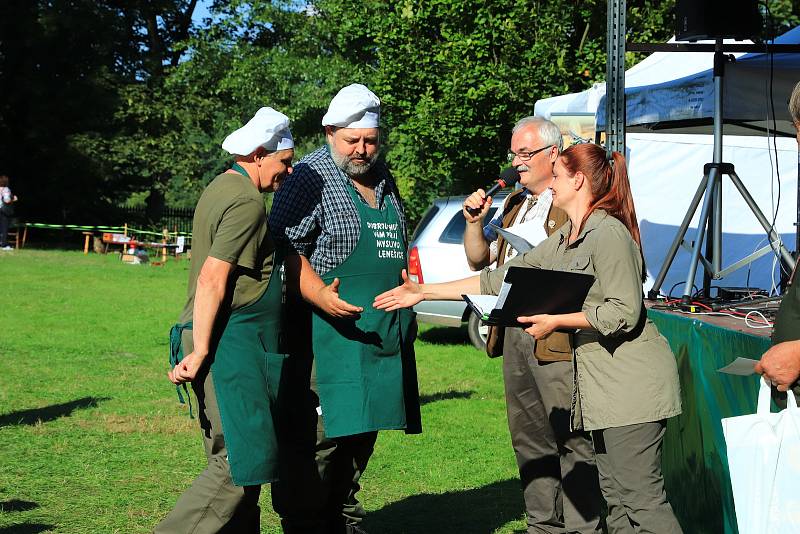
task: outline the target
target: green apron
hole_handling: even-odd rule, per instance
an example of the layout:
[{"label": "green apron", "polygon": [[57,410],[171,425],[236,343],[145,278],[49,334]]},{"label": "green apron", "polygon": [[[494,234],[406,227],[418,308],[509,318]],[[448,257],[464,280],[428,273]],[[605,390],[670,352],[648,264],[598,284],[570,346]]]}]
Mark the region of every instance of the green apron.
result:
[{"label": "green apron", "polygon": [[[233,482],[239,486],[260,485],[277,479],[278,449],[275,424],[279,407],[279,387],[286,355],[281,352],[281,315],[283,296],[283,266],[276,261],[266,290],[257,301],[219,317],[215,326],[211,352],[211,370]],[[191,329],[191,323],[174,325],[170,334],[171,350],[171,364],[175,365],[184,356],[181,345],[181,330]]]},{"label": "green apron", "polygon": [[789,280],[789,287],[785,293],[781,302],[774,324],[772,339],[773,344],[800,339],[800,293],[798,293],[799,285],[795,279],[797,270],[796,268]]},{"label": "green apron", "polygon": [[419,400],[413,347],[416,325],[414,312],[406,309],[390,312],[374,309],[372,305],[375,296],[401,283],[400,271],[406,267],[405,243],[398,215],[392,202],[385,196],[382,208],[371,208],[357,198],[354,189],[349,187],[350,195],[359,213],[360,235],[357,246],[344,262],[321,277],[327,285],[336,278],[340,278],[339,298],[364,309],[357,319],[341,319],[333,318],[315,309],[312,318],[312,341],[316,379],[326,437],[339,437],[386,429],[405,429],[408,434],[421,432]]}]

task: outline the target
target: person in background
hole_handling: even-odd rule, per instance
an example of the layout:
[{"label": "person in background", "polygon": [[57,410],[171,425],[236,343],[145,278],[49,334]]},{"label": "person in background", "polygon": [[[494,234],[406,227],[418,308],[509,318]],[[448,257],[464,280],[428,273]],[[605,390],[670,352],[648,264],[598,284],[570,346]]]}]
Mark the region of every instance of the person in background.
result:
[{"label": "person in background", "polygon": [[538,340],[558,330],[574,330],[574,390],[570,416],[572,428],[591,432],[601,490],[608,506],[607,527],[610,533],[646,533],[673,534],[682,532],[666,495],[661,468],[661,454],[667,419],[681,413],[680,389],[676,362],[668,344],[645,314],[642,285],[645,273],[640,237],[624,156],[614,151],[611,162],[602,147],[588,143],[567,148],[556,161],[552,185],[553,203],[567,213],[570,221],[534,249],[494,270],[485,269],[479,276],[441,284],[414,284],[403,271],[404,285],[376,296],[374,307],[390,311],[426,300],[457,300],[461,294],[498,293],[508,267],[517,266],[577,272],[591,275],[595,278],[580,312],[554,315],[547,314],[518,317],[518,322],[531,325],[524,330]]},{"label": "person in background", "polygon": [[14,209],[13,204],[18,201],[18,197],[13,194],[9,186],[9,177],[6,175],[0,175],[0,250],[8,251],[14,249],[7,242],[8,231],[10,227],[12,217],[14,213]]},{"label": "person in background", "polygon": [[286,374],[290,399],[286,403],[287,432],[282,446],[281,479],[272,486],[273,506],[280,516],[285,534],[359,534],[365,512],[356,495],[360,488],[359,481],[371,456],[379,430],[404,429],[408,434],[421,432],[420,413],[413,346],[416,333],[415,315],[407,309],[388,314],[370,309],[375,295],[400,283],[399,272],[408,265],[405,215],[397,186],[384,162],[378,159],[380,140],[380,99],[365,86],[354,83],[338,91],[322,120],[328,144],[304,157],[274,199],[269,224],[279,248],[286,251],[287,282],[296,298],[286,317],[295,330],[289,335],[292,346]]},{"label": "person in background", "polygon": [[199,402],[199,418],[208,464],[155,530],[155,534],[180,533],[260,533],[259,486],[276,479],[278,458],[276,424],[282,368],[285,358],[280,345],[283,283],[281,273],[275,262],[275,248],[269,234],[263,192],[274,191],[291,171],[294,145],[286,115],[265,106],[246,124],[229,135],[221,145],[235,160],[231,168],[214,179],[204,190],[195,209],[192,238],[192,258],[187,300],[179,321],[170,332],[171,364],[169,378],[176,386],[190,382]]},{"label": "person in background", "polygon": [[[599,532],[602,501],[590,436],[585,432],[571,430],[569,417],[573,386],[572,350],[569,333],[555,332],[543,339],[535,340],[520,328],[490,327],[486,350],[490,356],[503,355],[503,369],[508,425],[522,483],[529,534],[571,532],[582,533]],[[480,189],[464,200],[463,212],[466,222],[464,246],[471,269],[480,270],[496,262],[498,268],[518,254],[490,225],[511,229],[525,223],[541,225],[541,239],[557,231],[568,219],[567,213],[552,204],[551,184],[554,164],[562,148],[562,135],[556,123],[531,115],[518,121],[512,130],[509,159],[519,172],[522,189],[510,195],[490,224],[482,225],[492,201]]]},{"label": "person in background", "polygon": [[[796,266],[788,281],[788,288],[783,297],[775,320],[772,338],[773,346],[763,354],[759,362],[755,367],[756,371],[767,379],[780,391],[786,391],[793,387],[796,395],[800,393],[800,388],[797,383],[800,378],[800,290],[796,282],[797,270]],[[789,110],[796,132],[797,141],[800,146],[800,82],[792,90],[789,102]]]}]

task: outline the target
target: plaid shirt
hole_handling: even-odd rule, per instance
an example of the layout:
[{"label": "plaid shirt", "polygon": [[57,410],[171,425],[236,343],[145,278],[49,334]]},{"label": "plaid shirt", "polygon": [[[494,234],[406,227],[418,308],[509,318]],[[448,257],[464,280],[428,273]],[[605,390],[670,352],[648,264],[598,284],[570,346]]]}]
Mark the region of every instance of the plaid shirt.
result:
[{"label": "plaid shirt", "polygon": [[[318,274],[322,275],[340,265],[355,249],[359,239],[361,224],[357,209],[349,193],[350,188],[356,191],[356,197],[366,204],[349,177],[336,166],[329,152],[328,146],[324,146],[304,157],[294,168],[275,194],[269,220],[269,227],[277,246],[291,253],[305,256]],[[383,207],[386,197],[392,202],[399,216],[403,238],[407,244],[405,216],[396,185],[384,162],[378,160],[372,168],[377,179],[376,192],[377,205]]]}]

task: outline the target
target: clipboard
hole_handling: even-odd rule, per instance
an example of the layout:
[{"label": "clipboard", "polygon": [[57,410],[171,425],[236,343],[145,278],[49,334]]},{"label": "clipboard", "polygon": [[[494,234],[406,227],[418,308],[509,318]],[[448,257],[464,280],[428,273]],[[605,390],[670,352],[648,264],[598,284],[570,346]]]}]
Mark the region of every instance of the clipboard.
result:
[{"label": "clipboard", "polygon": [[540,314],[563,314],[579,312],[594,281],[594,276],[581,273],[522,267],[510,267],[506,273],[501,291],[496,297],[487,295],[462,295],[464,300],[481,320],[488,325],[517,327],[524,326],[515,319],[519,316],[526,316]]}]

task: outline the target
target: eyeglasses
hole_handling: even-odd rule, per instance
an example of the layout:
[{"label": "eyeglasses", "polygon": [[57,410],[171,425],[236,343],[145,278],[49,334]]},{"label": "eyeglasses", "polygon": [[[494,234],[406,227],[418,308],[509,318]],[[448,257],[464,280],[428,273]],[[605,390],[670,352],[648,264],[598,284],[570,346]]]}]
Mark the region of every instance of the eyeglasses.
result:
[{"label": "eyeglasses", "polygon": [[533,151],[516,153],[509,151],[507,156],[510,163],[516,158],[518,158],[522,161],[528,161],[532,158],[537,154],[554,146],[555,145],[549,145]]}]

